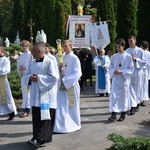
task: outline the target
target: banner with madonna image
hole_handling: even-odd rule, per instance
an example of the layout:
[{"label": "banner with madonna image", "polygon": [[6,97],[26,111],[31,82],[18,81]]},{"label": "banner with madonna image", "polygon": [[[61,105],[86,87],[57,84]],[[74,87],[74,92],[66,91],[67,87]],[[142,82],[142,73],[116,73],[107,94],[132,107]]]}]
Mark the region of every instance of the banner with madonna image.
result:
[{"label": "banner with madonna image", "polygon": [[90,31],[91,45],[99,49],[101,46],[101,48],[105,48],[110,42],[110,38],[109,34],[108,25],[106,21],[103,22],[101,22],[98,26],[97,23],[90,24]]}]

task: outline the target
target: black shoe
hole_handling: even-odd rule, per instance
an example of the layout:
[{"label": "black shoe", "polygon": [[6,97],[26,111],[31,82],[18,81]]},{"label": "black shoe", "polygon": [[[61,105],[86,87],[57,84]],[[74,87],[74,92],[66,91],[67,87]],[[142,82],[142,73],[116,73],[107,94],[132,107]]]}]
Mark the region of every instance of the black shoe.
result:
[{"label": "black shoe", "polygon": [[[28,143],[36,148],[39,148],[41,144],[37,139],[32,139],[28,141]],[[43,142],[43,144],[44,144],[44,143]]]},{"label": "black shoe", "polygon": [[131,109],[129,113],[129,115],[134,115],[135,113],[135,107],[131,107]]},{"label": "black shoe", "polygon": [[43,140],[41,140],[40,145],[46,144],[47,142]]},{"label": "black shoe", "polygon": [[117,119],[116,114],[116,112],[112,112],[111,118],[110,116],[108,119],[108,120],[113,122]]},{"label": "black shoe", "polygon": [[145,102],[144,101],[140,103],[140,107],[141,106],[145,107]]},{"label": "black shoe", "polygon": [[136,108],[135,106],[135,112],[139,112],[139,103]]},{"label": "black shoe", "polygon": [[122,112],[120,118],[116,121],[123,121],[125,118],[125,112]]},{"label": "black shoe", "polygon": [[9,114],[9,119],[8,117],[7,121],[11,121],[14,120],[15,115],[13,111],[12,113]]},{"label": "black shoe", "polygon": [[105,95],[101,93],[101,94],[98,95],[98,97],[103,97]]},{"label": "black shoe", "polygon": [[40,145],[46,144],[47,143],[52,142],[52,139],[48,141],[42,140],[40,141]]},{"label": "black shoe", "polygon": [[106,97],[109,97],[109,93],[106,93]]}]

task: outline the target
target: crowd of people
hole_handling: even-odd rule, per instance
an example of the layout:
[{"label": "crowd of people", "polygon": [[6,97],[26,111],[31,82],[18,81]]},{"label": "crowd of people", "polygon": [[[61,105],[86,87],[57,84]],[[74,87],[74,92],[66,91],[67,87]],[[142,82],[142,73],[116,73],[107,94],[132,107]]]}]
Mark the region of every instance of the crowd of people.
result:
[{"label": "crowd of people", "polygon": [[[125,118],[127,112],[129,112],[129,115],[134,115],[136,111],[137,113],[139,110],[139,106],[145,106],[144,100],[145,101],[149,100],[149,88],[150,64],[150,60],[149,43],[146,41],[142,41],[139,48],[136,44],[136,39],[134,36],[130,36],[128,39],[129,48],[125,49],[126,44],[124,39],[118,39],[116,42],[116,47],[117,53],[110,55],[111,51],[109,50],[107,55],[105,55],[105,51],[104,49],[100,49],[99,51],[99,55],[94,58],[94,62],[96,69],[96,76],[95,93],[99,93],[99,95],[97,96],[103,97],[105,93],[107,97],[108,95],[109,97],[109,111],[111,112],[111,116],[107,119],[110,121],[123,121]],[[121,114],[118,120],[117,118],[117,113],[121,113]]]},{"label": "crowd of people", "polygon": [[[96,72],[95,92],[100,97],[106,96],[109,97],[109,109],[111,116],[107,119],[110,121],[116,121],[114,120],[122,121],[124,120],[127,112],[129,111],[129,115],[134,115],[135,111],[139,111],[139,106],[145,106],[144,101],[149,99],[148,89],[150,74],[150,60],[149,43],[146,41],[142,41],[140,47],[136,46],[136,38],[131,35],[128,39],[129,48],[125,50],[126,43],[124,39],[118,39],[116,42],[116,47],[117,53],[113,54],[111,50],[107,51],[107,56],[104,49],[100,48],[97,56],[93,57],[90,49],[82,50],[84,49],[79,48],[72,51],[72,43],[69,39],[62,42],[62,53],[63,65],[59,63],[59,55],[50,53],[51,51],[49,43],[39,42],[34,44],[32,48],[30,42],[26,40],[21,41],[22,53],[17,59],[17,67],[18,73],[21,77],[22,103],[23,113],[19,116],[22,118],[28,117],[31,113],[32,115],[33,137],[27,142],[31,145],[38,148],[42,145],[53,141],[52,140],[53,132],[60,133],[67,133],[76,131],[81,129],[80,104],[80,91],[83,91],[83,87],[87,85],[86,79],[90,79],[90,86],[93,86],[92,77],[93,68],[92,64],[93,62]],[[17,112],[7,76],[10,72],[10,60],[5,55],[4,47],[0,44],[0,93],[1,97],[0,102],[0,115],[9,115],[9,121],[14,119]],[[118,120],[117,118],[117,113],[121,114]]]}]

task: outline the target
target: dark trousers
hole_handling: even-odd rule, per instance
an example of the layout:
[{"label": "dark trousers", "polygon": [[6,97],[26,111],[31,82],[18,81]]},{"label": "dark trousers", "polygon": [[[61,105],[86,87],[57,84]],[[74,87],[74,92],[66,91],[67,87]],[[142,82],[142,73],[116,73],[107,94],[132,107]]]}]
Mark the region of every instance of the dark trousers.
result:
[{"label": "dark trousers", "polygon": [[83,85],[85,81],[86,77],[85,79],[85,70],[82,70],[82,75],[80,81],[80,88],[83,89]]},{"label": "dark trousers", "polygon": [[47,142],[51,142],[52,140],[53,131],[54,127],[55,117],[55,109],[50,109],[50,112],[51,120],[41,120],[41,118],[40,107],[32,107],[32,115],[33,131],[33,138],[40,139],[41,139]]}]

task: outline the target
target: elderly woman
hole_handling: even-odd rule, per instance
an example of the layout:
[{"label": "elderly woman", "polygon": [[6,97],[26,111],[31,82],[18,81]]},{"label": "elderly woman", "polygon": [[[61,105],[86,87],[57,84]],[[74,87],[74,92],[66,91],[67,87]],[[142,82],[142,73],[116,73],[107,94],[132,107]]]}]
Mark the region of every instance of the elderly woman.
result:
[{"label": "elderly woman", "polygon": [[100,49],[99,51],[99,55],[95,57],[93,62],[94,62],[95,67],[96,71],[96,79],[95,92],[96,94],[99,93],[99,97],[105,96],[104,95],[105,92],[107,97],[108,95],[109,97],[110,89],[110,77],[108,71],[108,69],[110,62],[109,58],[106,56],[105,55],[105,51],[104,49]]}]

